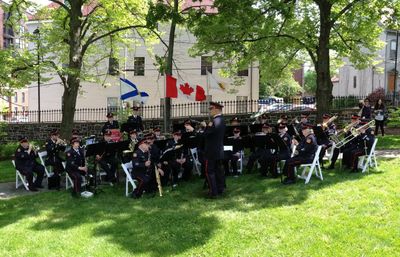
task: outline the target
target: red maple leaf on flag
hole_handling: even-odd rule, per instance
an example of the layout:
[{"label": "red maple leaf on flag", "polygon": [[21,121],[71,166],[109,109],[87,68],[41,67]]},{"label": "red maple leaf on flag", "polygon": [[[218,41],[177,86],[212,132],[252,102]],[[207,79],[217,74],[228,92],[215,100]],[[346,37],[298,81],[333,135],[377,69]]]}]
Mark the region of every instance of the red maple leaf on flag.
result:
[{"label": "red maple leaf on flag", "polygon": [[183,84],[185,85],[180,84],[180,87],[179,87],[181,91],[184,95],[190,96],[194,91],[194,87],[193,89],[188,83]]}]

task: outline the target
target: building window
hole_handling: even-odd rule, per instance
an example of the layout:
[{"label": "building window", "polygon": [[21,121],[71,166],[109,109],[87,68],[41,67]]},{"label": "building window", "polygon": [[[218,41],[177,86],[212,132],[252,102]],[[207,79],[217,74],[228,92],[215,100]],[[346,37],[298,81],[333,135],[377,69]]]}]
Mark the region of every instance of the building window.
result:
[{"label": "building window", "polygon": [[392,40],[391,39],[390,44],[389,59],[392,60],[396,59],[395,58],[396,52],[396,40]]},{"label": "building window", "polygon": [[14,98],[14,103],[17,103],[18,101],[18,94],[16,91]]},{"label": "building window", "polygon": [[145,57],[134,57],[134,76],[144,76],[145,74]]},{"label": "building window", "polygon": [[357,76],[353,76],[353,88],[357,88]]},{"label": "building window", "polygon": [[118,110],[118,97],[107,97],[107,112],[111,112],[115,114]]},{"label": "building window", "polygon": [[22,92],[22,103],[25,103],[25,92]]},{"label": "building window", "polygon": [[237,76],[248,76],[248,69],[246,69],[238,71]]},{"label": "building window", "polygon": [[212,101],[212,95],[207,95],[206,98],[206,100],[200,103],[200,113],[203,114],[208,114],[209,112],[209,102]]},{"label": "building window", "polygon": [[239,113],[247,113],[248,96],[236,96],[236,112]]},{"label": "building window", "polygon": [[202,56],[201,59],[201,75],[207,75],[207,70],[210,73],[212,73],[212,57],[210,56]]}]

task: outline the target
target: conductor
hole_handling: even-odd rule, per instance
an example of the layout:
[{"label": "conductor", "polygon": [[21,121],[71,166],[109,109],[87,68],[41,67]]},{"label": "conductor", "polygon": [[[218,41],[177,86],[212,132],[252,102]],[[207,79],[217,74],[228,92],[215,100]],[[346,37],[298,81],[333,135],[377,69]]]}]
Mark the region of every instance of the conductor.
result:
[{"label": "conductor", "polygon": [[222,110],[223,106],[221,104],[214,102],[210,102],[210,114],[213,118],[213,121],[209,123],[204,132],[205,144],[205,171],[209,189],[208,198],[216,199],[215,198],[223,193],[225,185],[225,179],[224,172],[222,168],[224,157],[224,151],[223,142],[225,130],[225,126],[224,119],[222,115]]}]

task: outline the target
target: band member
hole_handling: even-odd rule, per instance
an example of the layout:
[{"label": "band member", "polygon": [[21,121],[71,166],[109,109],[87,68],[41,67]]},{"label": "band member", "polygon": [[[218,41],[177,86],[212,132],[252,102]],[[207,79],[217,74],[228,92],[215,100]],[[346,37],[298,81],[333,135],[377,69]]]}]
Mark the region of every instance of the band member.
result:
[{"label": "band member", "polygon": [[[193,161],[190,157],[189,150],[185,145],[178,150],[175,150],[175,154],[172,160],[169,160],[168,163],[170,169],[172,173],[172,182],[174,188],[178,185],[178,179],[181,178],[186,181],[190,179],[192,171],[193,165]],[[172,148],[179,144],[179,141],[182,137],[182,133],[179,131],[175,131],[173,134],[173,139],[167,142],[167,148]]]},{"label": "band member", "polygon": [[[310,114],[306,112],[302,112],[300,117],[300,121],[299,123],[295,125],[298,132],[302,131],[303,125],[308,124],[309,122],[309,118]],[[300,137],[303,138],[303,134],[301,133],[300,132]]]},{"label": "band member", "polygon": [[136,106],[134,106],[132,107],[133,113],[133,115],[129,116],[127,122],[130,129],[135,129],[139,132],[144,130],[142,119],[140,115],[139,114],[140,107]]},{"label": "band member", "polygon": [[161,134],[161,129],[158,127],[153,129],[155,137],[155,140],[164,140],[166,139],[164,135]]},{"label": "band member", "polygon": [[233,150],[228,152],[225,152],[224,166],[225,172],[225,176],[229,176],[229,162],[230,162],[232,170],[232,175],[236,177],[238,176],[238,168],[237,163],[240,157],[241,153],[243,149],[242,141],[242,137],[240,136],[240,132],[241,132],[239,127],[237,127],[233,129],[233,136],[228,137],[228,138],[233,140]]},{"label": "band member", "polygon": [[66,171],[73,181],[73,189],[71,193],[73,197],[78,197],[80,196],[82,180],[82,176],[85,176],[89,170],[85,164],[84,152],[80,146],[80,142],[79,138],[72,138],[70,141],[71,145],[71,149],[67,152],[66,157]]},{"label": "band member", "polygon": [[56,129],[51,131],[50,137],[51,138],[46,141],[45,145],[47,153],[47,159],[45,163],[45,164],[53,167],[53,171],[55,176],[59,176],[63,171],[64,173],[64,168],[62,164],[63,159],[60,157],[60,153],[65,151],[66,147],[66,143],[62,140],[59,137],[59,131]]},{"label": "band member", "polygon": [[270,118],[268,114],[265,113],[261,115],[254,123],[257,124],[262,124],[267,123]]},{"label": "band member", "polygon": [[328,114],[324,114],[323,117],[323,123],[321,124],[323,131],[326,136],[324,139],[317,139],[319,145],[322,145],[322,147],[319,158],[320,165],[323,167],[323,158],[325,155],[328,148],[332,147],[332,143],[329,139],[331,136],[336,134],[336,125],[332,122],[328,123],[332,116]]},{"label": "band member", "polygon": [[[260,158],[266,153],[266,151],[265,147],[257,147],[250,155],[248,161],[246,165],[247,172],[250,173],[252,172],[255,162]],[[272,132],[272,129],[270,125],[266,123],[264,123],[262,127],[262,131],[256,134],[257,135],[265,135]]]},{"label": "band member", "polygon": [[107,130],[114,129],[119,129],[119,125],[118,121],[116,121],[115,122],[113,113],[109,112],[111,113],[107,113],[106,118],[107,116],[108,121],[104,124],[102,130],[102,134],[104,135]]},{"label": "band member", "polygon": [[269,174],[270,173],[272,178],[278,178],[277,165],[281,160],[287,160],[290,158],[291,154],[291,146],[292,140],[291,136],[287,133],[287,128],[285,124],[281,123],[278,128],[279,130],[279,135],[282,139],[285,144],[285,148],[279,148],[277,154],[271,155],[267,158],[262,159],[261,162],[262,170],[266,170],[265,171],[264,175],[266,176],[269,170]]},{"label": "band member", "polygon": [[222,115],[222,110],[223,106],[221,104],[214,102],[210,102],[210,114],[213,118],[213,121],[209,123],[204,132],[205,140],[205,154],[206,176],[208,182],[209,190],[208,196],[211,198],[215,198],[220,195],[224,192],[225,185],[225,180],[224,171],[220,168],[224,158],[224,151],[223,142],[225,131],[225,126],[224,119]]},{"label": "band member", "polygon": [[[161,177],[160,178],[162,182],[162,184],[166,185],[168,183],[167,178],[164,171],[167,171],[168,167],[168,162],[161,163],[160,160],[161,155],[161,151],[157,145],[153,143],[156,139],[155,135],[153,133],[149,133],[144,136],[144,137],[147,141],[149,145],[149,153],[153,171],[154,171],[155,167],[157,167],[157,169]],[[155,172],[151,172],[149,175],[150,177],[150,181],[151,191],[155,191],[157,183],[156,180]]]},{"label": "band member", "polygon": [[[347,143],[347,144],[340,148],[335,148],[331,159],[331,163],[328,169],[334,169],[335,164],[338,158],[340,152],[344,153],[345,152],[354,149],[354,140]],[[360,121],[359,118],[361,117],[357,114],[353,114],[351,117],[351,122],[350,127],[352,127],[356,128],[358,125]],[[349,129],[345,134],[344,136],[345,138],[351,135],[351,131]],[[346,162],[346,158],[348,158],[348,156],[343,155],[344,162]]]},{"label": "band member", "polygon": [[[360,135],[354,140],[356,140],[355,144],[356,144],[355,148],[350,153],[351,158],[350,159],[350,163],[351,172],[354,173],[359,171],[358,166],[359,157],[364,155],[368,155],[370,153],[375,137],[370,128],[364,127],[366,128],[360,128]],[[360,123],[361,126],[365,125],[369,122],[367,120]]]},{"label": "band member", "polygon": [[[44,174],[44,167],[35,160],[38,156],[36,150],[32,144],[30,144],[27,137],[21,137],[19,140],[20,145],[18,147],[15,152],[15,164],[16,168],[21,174],[25,176],[28,183],[28,187],[30,191],[38,191],[37,187],[38,188],[43,188],[42,183],[43,178]],[[33,182],[33,173],[36,173],[36,177],[35,182]]]},{"label": "band member", "polygon": [[147,191],[149,187],[149,183],[151,179],[150,175],[151,171],[151,165],[152,167],[151,161],[149,157],[149,145],[146,139],[143,139],[138,142],[138,149],[134,152],[132,160],[132,167],[133,165],[132,173],[132,177],[139,182],[138,186],[132,193],[132,198],[140,198],[145,190]]},{"label": "band member", "polygon": [[[116,180],[115,173],[116,175],[116,168],[117,162],[114,151],[109,151],[105,150],[102,155],[96,155],[96,160],[100,165],[103,170],[107,173],[106,180],[107,182],[114,183]],[[111,135],[112,135],[111,131],[106,131],[104,135],[104,140],[102,140],[108,144],[113,143],[111,139]]]},{"label": "band member", "polygon": [[230,122],[230,125],[233,126],[240,126],[240,121],[238,117],[233,117]]},{"label": "band member", "polygon": [[80,145],[81,149],[83,147],[82,138],[80,131],[77,129],[73,129],[72,132],[71,138],[75,138],[79,140]]},{"label": "band member", "polygon": [[278,125],[283,124],[287,125],[288,123],[288,116],[284,114],[283,113],[280,117],[280,118],[277,122]]},{"label": "band member", "polygon": [[295,167],[303,164],[312,163],[313,159],[318,146],[316,139],[312,131],[313,124],[303,124],[302,131],[304,138],[299,144],[297,140],[293,140],[295,145],[297,145],[296,148],[295,156],[291,158],[286,161],[284,166],[283,173],[288,177],[283,180],[283,184],[293,184],[296,182],[295,171]]}]

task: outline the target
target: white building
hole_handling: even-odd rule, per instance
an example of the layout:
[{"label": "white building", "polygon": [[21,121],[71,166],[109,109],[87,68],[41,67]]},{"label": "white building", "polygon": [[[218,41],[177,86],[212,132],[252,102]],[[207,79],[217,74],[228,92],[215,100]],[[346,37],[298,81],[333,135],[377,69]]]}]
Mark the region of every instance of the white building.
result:
[{"label": "white building", "polygon": [[[345,65],[339,69],[339,82],[334,84],[333,91],[333,96],[366,96],[373,91],[379,88],[384,88],[387,94],[393,93],[394,87],[394,73],[396,45],[396,31],[386,30],[380,36],[379,40],[385,42],[385,46],[379,51],[378,51],[376,59],[377,63],[376,65],[362,70],[358,70],[345,58]],[[399,91],[399,79],[397,79],[396,91]],[[397,70],[400,68],[398,63]]]}]

